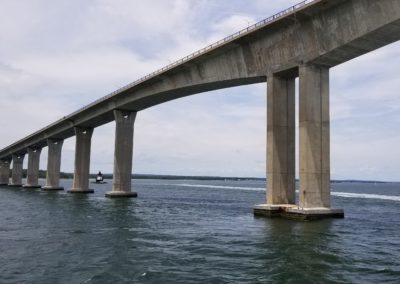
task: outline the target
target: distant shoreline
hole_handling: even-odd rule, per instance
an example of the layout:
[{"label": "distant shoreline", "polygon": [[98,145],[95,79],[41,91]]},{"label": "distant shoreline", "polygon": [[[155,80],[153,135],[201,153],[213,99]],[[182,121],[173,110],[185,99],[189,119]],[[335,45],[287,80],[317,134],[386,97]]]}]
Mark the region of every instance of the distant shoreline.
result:
[{"label": "distant shoreline", "polygon": [[[250,177],[234,177],[212,176],[201,176],[179,175],[169,175],[147,174],[132,174],[132,179],[148,179],[171,180],[193,180],[214,181],[218,180],[221,181],[236,181],[247,180],[262,181],[266,181],[266,178]],[[386,181],[364,180],[360,180],[346,179],[344,180],[331,180],[331,183],[377,183],[381,184],[388,183],[397,183],[394,181]],[[60,178],[67,179],[73,179],[73,173],[69,173],[61,172],[60,174]],[[39,178],[46,178],[46,171],[40,169],[39,174]],[[112,174],[107,173],[103,174],[103,179],[112,179]],[[96,174],[90,174],[90,178],[93,179],[98,175]],[[24,177],[26,177],[26,170],[24,170]]]}]

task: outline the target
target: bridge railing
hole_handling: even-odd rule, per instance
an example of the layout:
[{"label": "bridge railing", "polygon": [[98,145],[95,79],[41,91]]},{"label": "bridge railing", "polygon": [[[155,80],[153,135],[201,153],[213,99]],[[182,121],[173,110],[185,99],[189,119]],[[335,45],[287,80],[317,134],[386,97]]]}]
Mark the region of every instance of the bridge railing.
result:
[{"label": "bridge railing", "polygon": [[218,41],[211,44],[188,55],[153,72],[148,74],[133,82],[127,85],[122,87],[111,93],[105,96],[100,98],[93,102],[81,108],[67,116],[67,118],[71,117],[76,114],[98,103],[107,99],[132,87],[155,76],[181,64],[188,61],[196,56],[204,54],[208,51],[235,39],[247,33],[276,20],[276,19],[280,18],[313,2],[318,0],[305,0],[284,10],[269,17],[245,28]]}]

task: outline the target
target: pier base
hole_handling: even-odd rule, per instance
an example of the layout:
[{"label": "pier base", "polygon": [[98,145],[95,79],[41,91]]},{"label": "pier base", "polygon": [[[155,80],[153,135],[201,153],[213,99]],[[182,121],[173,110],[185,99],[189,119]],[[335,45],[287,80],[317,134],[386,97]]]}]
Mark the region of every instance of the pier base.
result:
[{"label": "pier base", "polygon": [[270,217],[280,217],[290,219],[301,220],[305,221],[322,219],[331,218],[344,218],[344,212],[342,209],[322,208],[301,208],[296,205],[286,204],[279,205],[259,204],[254,207],[253,211],[255,216]]},{"label": "pier base", "polygon": [[79,194],[89,194],[94,193],[94,189],[71,189],[67,191],[68,193]]},{"label": "pier base", "polygon": [[9,187],[22,187],[22,184],[8,184]]},{"label": "pier base", "polygon": [[26,184],[21,187],[29,189],[34,189],[41,188],[41,185],[30,185]]},{"label": "pier base", "polygon": [[110,191],[105,194],[106,197],[111,198],[133,198],[137,197],[137,193],[135,192],[117,191]]},{"label": "pier base", "polygon": [[65,190],[63,189],[65,188],[61,187],[45,186],[41,188],[43,189],[41,190],[46,191],[60,191]]}]

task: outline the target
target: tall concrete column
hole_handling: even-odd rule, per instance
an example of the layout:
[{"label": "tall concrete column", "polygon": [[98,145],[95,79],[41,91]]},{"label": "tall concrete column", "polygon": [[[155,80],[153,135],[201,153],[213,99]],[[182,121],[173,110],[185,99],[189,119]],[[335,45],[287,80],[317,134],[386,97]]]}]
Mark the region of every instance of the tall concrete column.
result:
[{"label": "tall concrete column", "polygon": [[8,185],[9,183],[10,168],[11,160],[0,160],[0,185]]},{"label": "tall concrete column", "polygon": [[12,157],[12,164],[13,162],[11,181],[10,186],[20,187],[22,186],[23,166],[23,162],[25,155],[26,154],[13,154]]},{"label": "tall concrete column", "polygon": [[59,186],[60,175],[61,157],[61,153],[63,142],[63,140],[53,139],[47,139],[48,149],[48,162],[47,166],[46,185],[42,189],[46,191],[63,190],[64,188]]},{"label": "tall concrete column", "polygon": [[42,187],[38,184],[39,172],[39,164],[40,160],[41,148],[28,148],[28,160],[27,179],[27,183],[22,187],[29,188],[38,188]]},{"label": "tall concrete column", "polygon": [[112,192],[106,192],[106,197],[137,197],[137,193],[131,191],[132,160],[133,152],[133,143],[134,123],[137,112],[129,112],[117,110],[114,110],[114,115],[116,124],[115,141],[114,163],[113,184]]},{"label": "tall concrete column", "polygon": [[299,119],[300,127],[299,136],[300,172],[300,183],[299,208],[330,208],[330,129],[329,106],[329,69],[325,67],[310,65],[300,66],[299,73],[300,86],[299,93]]},{"label": "tall concrete column", "polygon": [[72,193],[93,193],[94,191],[93,189],[89,189],[88,185],[89,185],[90,156],[91,146],[91,139],[93,131],[93,128],[85,128],[75,127],[76,142],[75,153],[75,166],[73,184],[72,188],[67,192]]},{"label": "tall concrete column", "polygon": [[282,78],[275,75],[267,76],[267,205],[291,205],[295,204],[295,78]]}]

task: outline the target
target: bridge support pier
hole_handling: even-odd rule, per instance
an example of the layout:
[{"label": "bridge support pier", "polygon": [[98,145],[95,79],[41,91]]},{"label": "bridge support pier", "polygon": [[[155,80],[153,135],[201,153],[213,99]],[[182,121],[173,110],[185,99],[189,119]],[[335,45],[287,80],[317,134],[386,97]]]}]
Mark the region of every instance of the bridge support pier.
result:
[{"label": "bridge support pier", "polygon": [[137,112],[129,112],[118,110],[114,110],[114,115],[116,124],[115,141],[114,163],[113,182],[113,186],[112,191],[105,194],[106,197],[114,198],[125,197],[137,197],[137,193],[131,190],[132,163],[133,149],[133,144],[134,124]]},{"label": "bridge support pier", "polygon": [[[330,208],[330,132],[329,103],[329,69],[325,67],[312,65],[299,66],[299,124],[300,128],[299,135],[300,188],[299,204],[295,206],[294,197],[294,151],[290,148],[294,140],[294,131],[289,130],[283,131],[284,127],[275,124],[276,121],[285,122],[284,117],[291,117],[287,113],[295,113],[291,105],[284,101],[286,89],[275,86],[277,79],[268,79],[268,92],[273,94],[268,94],[268,135],[267,139],[268,167],[267,173],[268,183],[267,204],[255,205],[254,214],[264,216],[280,216],[304,220],[327,218],[344,218],[343,210]],[[287,169],[287,176],[281,174]],[[277,91],[281,96],[274,96]],[[286,113],[284,109],[291,110]],[[275,115],[282,118],[276,119]]]},{"label": "bridge support pier", "polygon": [[27,183],[22,187],[27,188],[39,188],[41,187],[38,182],[39,174],[39,164],[40,160],[41,148],[28,148],[28,160],[27,179]]},{"label": "bridge support pier", "polygon": [[9,184],[10,168],[10,164],[11,160],[0,160],[0,185],[7,185]]},{"label": "bridge support pier", "polygon": [[18,187],[22,187],[23,164],[23,159],[24,161],[25,154],[16,154],[12,155],[12,164],[13,162],[12,172],[11,183],[8,185],[11,186]]},{"label": "bridge support pier", "polygon": [[267,77],[267,176],[267,202],[264,206],[264,210],[267,215],[272,216],[279,213],[281,207],[291,206],[295,204],[295,78],[283,78],[276,75],[271,75]]},{"label": "bridge support pier", "polygon": [[91,143],[91,139],[93,132],[93,128],[85,128],[75,127],[76,142],[75,155],[75,167],[73,183],[72,189],[68,190],[69,193],[84,193],[82,194],[90,193],[94,193],[94,189],[89,189],[89,181],[90,161]]},{"label": "bridge support pier", "polygon": [[331,209],[330,196],[330,126],[329,103],[329,69],[325,67],[313,65],[306,65],[299,68],[299,119],[300,133],[299,131],[300,181],[299,206],[289,210],[289,214],[294,214],[304,218],[312,218],[333,217],[344,218],[343,209]]},{"label": "bridge support pier", "polygon": [[61,157],[61,153],[63,142],[63,140],[53,139],[47,139],[48,149],[48,162],[47,166],[46,185],[41,189],[47,191],[52,191],[63,190],[64,188],[59,186],[60,175]]}]

